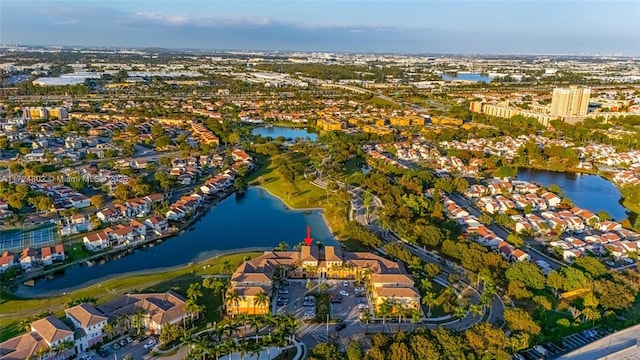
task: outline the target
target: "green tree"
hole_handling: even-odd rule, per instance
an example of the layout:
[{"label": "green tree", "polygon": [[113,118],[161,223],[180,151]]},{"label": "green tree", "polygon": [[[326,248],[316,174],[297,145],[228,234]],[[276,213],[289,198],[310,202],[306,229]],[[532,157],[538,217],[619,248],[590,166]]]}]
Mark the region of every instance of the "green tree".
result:
[{"label": "green tree", "polygon": [[98,194],[96,195],[91,196],[90,201],[92,205],[96,207],[96,210],[100,210],[98,209],[103,206],[104,202],[102,195]]},{"label": "green tree", "polygon": [[356,341],[351,341],[348,345],[346,351],[347,360],[362,360],[362,356],[363,356],[362,350],[358,342]]},{"label": "green tree", "polygon": [[506,272],[506,276],[509,281],[519,281],[529,288],[539,290],[544,289],[545,285],[545,279],[544,275],[538,267],[532,263],[527,261],[521,261],[513,264]]},{"label": "green tree", "polygon": [[540,333],[541,329],[539,325],[532,319],[529,313],[521,309],[517,308],[506,308],[504,312],[504,317],[508,328],[514,331],[523,331],[527,333],[532,335],[536,335]]}]

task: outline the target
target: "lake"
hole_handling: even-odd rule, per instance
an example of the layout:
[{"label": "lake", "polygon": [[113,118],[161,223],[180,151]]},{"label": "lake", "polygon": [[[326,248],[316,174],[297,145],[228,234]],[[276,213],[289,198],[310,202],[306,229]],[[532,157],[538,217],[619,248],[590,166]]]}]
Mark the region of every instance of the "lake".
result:
[{"label": "lake", "polygon": [[520,169],[518,173],[518,179],[538,183],[545,186],[552,184],[557,184],[563,190],[564,196],[568,198],[576,205],[594,212],[602,210],[605,211],[618,221],[629,217],[633,223],[637,215],[621,205],[621,193],[611,182],[599,176],[577,173],[563,172],[554,172],[530,169]]},{"label": "lake", "polygon": [[257,127],[252,130],[252,135],[260,135],[263,137],[269,137],[276,138],[281,136],[287,139],[291,139],[302,138],[300,139],[308,138],[312,141],[315,141],[317,138],[317,134],[312,132],[305,128],[274,127]]},{"label": "lake", "polygon": [[485,82],[490,83],[493,78],[489,76],[482,75],[478,73],[459,73],[455,76],[453,76],[449,74],[443,74],[442,77],[443,80],[449,80],[447,81],[456,80],[461,80],[477,82]]},{"label": "lake", "polygon": [[85,263],[68,267],[63,273],[51,279],[39,279],[33,287],[21,285],[18,291],[21,295],[31,296],[66,291],[105,279],[113,275],[139,271],[174,267],[205,259],[232,250],[254,248],[273,248],[283,240],[292,245],[304,241],[307,226],[311,226],[311,236],[327,245],[337,244],[323,218],[320,210],[300,211],[289,209],[284,203],[261,188],[251,187],[242,195],[233,194],[212,208],[187,231],[151,246],[140,248],[126,255],[89,266]]}]

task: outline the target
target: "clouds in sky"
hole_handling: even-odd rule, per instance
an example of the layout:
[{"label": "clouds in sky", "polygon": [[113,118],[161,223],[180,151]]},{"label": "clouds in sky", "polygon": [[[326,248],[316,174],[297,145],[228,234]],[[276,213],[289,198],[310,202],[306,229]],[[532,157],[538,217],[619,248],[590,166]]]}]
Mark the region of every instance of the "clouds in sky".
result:
[{"label": "clouds in sky", "polygon": [[[626,3],[616,12],[615,3],[608,8],[618,16],[611,20],[594,8],[584,9],[590,3],[562,2],[542,2],[530,3],[519,1],[505,3],[469,1],[455,3],[422,1],[405,2],[377,1],[344,2],[332,1],[267,1],[259,2],[237,1],[117,1],[51,2],[31,0],[3,0],[0,6],[0,41],[27,44],[105,46],[230,49],[385,52],[434,53],[539,53],[600,52],[640,52],[640,31],[632,13],[640,14],[640,3]],[[593,18],[604,16],[600,21],[601,27],[593,27],[583,17],[591,13]],[[604,3],[594,3],[596,7],[602,7]]]}]

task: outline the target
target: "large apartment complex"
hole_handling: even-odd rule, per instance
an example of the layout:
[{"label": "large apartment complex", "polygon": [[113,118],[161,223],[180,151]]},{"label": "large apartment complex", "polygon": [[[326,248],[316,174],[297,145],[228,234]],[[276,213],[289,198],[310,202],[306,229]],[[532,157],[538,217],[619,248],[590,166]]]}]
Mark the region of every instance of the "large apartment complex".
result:
[{"label": "large apartment complex", "polygon": [[270,299],[274,283],[278,278],[301,279],[352,279],[369,281],[372,302],[376,306],[386,299],[393,304],[401,304],[410,308],[418,308],[420,303],[420,295],[412,279],[401,264],[367,252],[342,252],[339,247],[327,246],[321,249],[315,246],[302,246],[300,251],[270,251],[252,260],[246,261],[233,273],[226,303],[227,313],[233,315],[244,313],[251,314],[265,314],[269,312],[270,300],[264,301],[265,295]]},{"label": "large apartment complex", "polygon": [[552,98],[550,109],[550,114],[556,116],[583,116],[587,115],[591,90],[585,87],[572,86],[569,88],[554,88]]}]

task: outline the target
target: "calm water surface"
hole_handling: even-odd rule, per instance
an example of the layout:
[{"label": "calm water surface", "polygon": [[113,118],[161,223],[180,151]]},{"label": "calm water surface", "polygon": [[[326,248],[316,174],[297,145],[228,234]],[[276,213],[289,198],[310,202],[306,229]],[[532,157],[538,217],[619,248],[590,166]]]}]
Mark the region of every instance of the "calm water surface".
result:
[{"label": "calm water surface", "polygon": [[274,127],[257,127],[252,130],[252,134],[256,135],[260,135],[263,137],[269,137],[276,138],[282,136],[288,139],[304,138],[308,138],[313,141],[317,140],[317,134],[312,132],[307,129],[303,128]]},{"label": "calm water surface", "polygon": [[325,223],[319,210],[307,211],[298,211],[289,209],[277,198],[260,188],[249,188],[244,195],[233,194],[218,204],[192,226],[190,230],[150,247],[140,248],[127,255],[90,266],[85,263],[67,268],[64,273],[52,279],[40,279],[33,287],[21,286],[18,290],[20,294],[29,295],[49,294],[53,291],[58,292],[67,291],[80,285],[101,281],[112,275],[138,271],[173,267],[208,258],[218,253],[236,249],[263,247],[274,248],[280,241],[285,241],[292,245],[301,242],[306,235],[307,224],[311,227],[311,236],[327,245],[335,245],[336,241]]},{"label": "calm water surface", "polygon": [[576,173],[565,173],[544,171],[531,169],[521,169],[518,173],[518,179],[541,184],[545,186],[552,184],[558,184],[562,189],[565,197],[569,198],[576,205],[594,212],[602,210],[605,211],[615,219],[619,221],[625,218],[631,218],[632,222],[637,215],[632,212],[621,205],[621,193],[611,182],[599,176]]},{"label": "calm water surface", "polygon": [[465,74],[458,74],[455,76],[453,76],[449,74],[443,74],[442,77],[443,80],[461,80],[479,82],[485,82],[490,83],[493,78],[489,76],[482,75],[478,73],[469,74],[463,73]]}]

